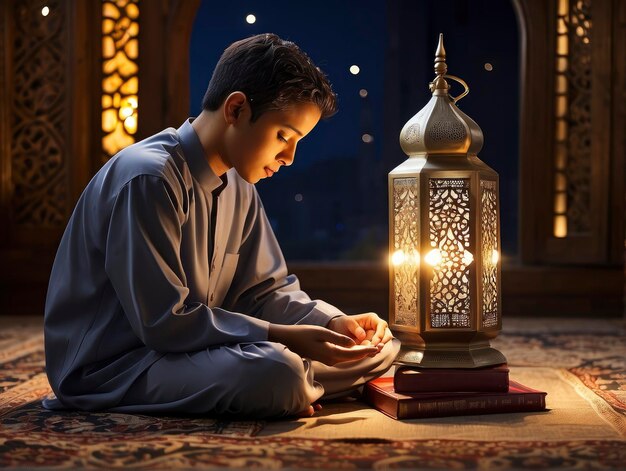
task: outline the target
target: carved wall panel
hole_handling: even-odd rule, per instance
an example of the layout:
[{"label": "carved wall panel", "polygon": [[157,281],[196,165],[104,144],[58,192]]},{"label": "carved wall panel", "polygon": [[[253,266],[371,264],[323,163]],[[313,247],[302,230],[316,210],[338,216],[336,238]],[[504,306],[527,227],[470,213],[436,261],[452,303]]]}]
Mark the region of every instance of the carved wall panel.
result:
[{"label": "carved wall panel", "polygon": [[13,224],[31,227],[63,227],[66,221],[68,197],[67,193],[68,127],[65,78],[67,63],[67,11],[66,4],[58,0],[27,0],[12,2],[12,17],[13,30],[12,99],[10,103],[11,161],[11,178],[13,189],[11,204]]}]

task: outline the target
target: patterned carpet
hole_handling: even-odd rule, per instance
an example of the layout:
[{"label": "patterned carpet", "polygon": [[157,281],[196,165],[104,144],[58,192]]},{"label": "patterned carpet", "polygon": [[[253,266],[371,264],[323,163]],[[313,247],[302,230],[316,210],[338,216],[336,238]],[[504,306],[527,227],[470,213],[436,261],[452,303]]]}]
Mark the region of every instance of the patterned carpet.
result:
[{"label": "patterned carpet", "polygon": [[[41,319],[15,318],[0,318],[0,468],[107,468],[128,467],[138,469],[209,468],[412,469],[624,469],[626,465],[626,430],[621,439],[608,440],[517,441],[441,440],[394,440],[386,438],[336,439],[257,436],[266,424],[255,421],[232,422],[193,416],[161,417],[107,413],[49,412],[41,407],[40,399],[50,392],[44,370]],[[493,344],[509,358],[510,364],[520,366],[552,366],[566,369],[580,380],[581,385],[601,400],[602,405],[626,418],[626,335],[623,321],[582,320],[505,319],[504,331]]]}]

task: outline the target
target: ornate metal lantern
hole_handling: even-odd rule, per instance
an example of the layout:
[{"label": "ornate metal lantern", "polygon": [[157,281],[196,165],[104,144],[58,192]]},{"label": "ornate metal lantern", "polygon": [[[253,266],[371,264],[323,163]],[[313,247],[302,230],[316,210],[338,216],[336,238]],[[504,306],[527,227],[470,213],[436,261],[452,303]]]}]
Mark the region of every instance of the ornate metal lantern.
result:
[{"label": "ornate metal lantern", "polygon": [[[489,341],[501,331],[500,235],[499,218],[498,174],[476,156],[483,144],[483,135],[479,126],[456,106],[456,102],[470,91],[467,84],[455,76],[448,75],[442,33],[436,50],[435,67],[436,78],[429,85],[433,95],[428,104],[405,124],[400,134],[400,145],[409,158],[389,173],[390,255],[390,327],[403,344],[397,363],[430,368],[471,368],[506,363],[504,355],[490,346]],[[450,97],[447,78],[463,84],[465,91],[459,97]]]}]

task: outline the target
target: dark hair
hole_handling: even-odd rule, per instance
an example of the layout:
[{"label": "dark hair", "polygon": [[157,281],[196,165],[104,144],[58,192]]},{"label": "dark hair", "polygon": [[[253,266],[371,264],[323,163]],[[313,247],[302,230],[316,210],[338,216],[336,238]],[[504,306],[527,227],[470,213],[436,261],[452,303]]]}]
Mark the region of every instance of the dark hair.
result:
[{"label": "dark hair", "polygon": [[336,96],[326,76],[295,43],[283,40],[274,34],[261,34],[232,43],[223,53],[216,66],[201,105],[204,110],[215,111],[221,106],[230,93],[241,90],[247,97],[252,111],[251,122],[259,118],[264,112],[272,110],[283,110],[296,103],[310,102],[316,104],[320,109],[322,119],[331,116],[336,112]]}]

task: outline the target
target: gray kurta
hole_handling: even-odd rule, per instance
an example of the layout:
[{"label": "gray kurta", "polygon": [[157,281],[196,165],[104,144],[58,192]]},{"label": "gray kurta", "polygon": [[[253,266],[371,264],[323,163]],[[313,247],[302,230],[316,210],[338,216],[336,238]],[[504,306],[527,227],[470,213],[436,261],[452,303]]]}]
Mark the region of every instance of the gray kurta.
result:
[{"label": "gray kurta", "polygon": [[[135,411],[173,411],[264,414],[240,405],[251,398],[244,395],[233,404],[235,392],[220,388],[220,384],[239,384],[247,391],[255,372],[272,371],[277,381],[289,382],[289,377],[306,378],[307,385],[284,404],[267,411],[268,415],[293,413],[324,392],[312,378],[311,365],[282,346],[267,341],[268,323],[325,325],[342,311],[320,300],[312,301],[299,287],[297,278],[287,274],[286,264],[255,189],[232,170],[226,173],[227,185],[211,171],[189,120],[177,130],[171,128],[125,149],[107,163],[89,183],[78,202],[61,241],[50,278],[44,325],[47,375],[57,399],[43,401],[46,408],[113,409]],[[262,359],[271,358],[270,364],[288,364],[285,376],[275,368],[263,369]],[[214,199],[218,203],[214,239],[210,230]],[[219,196],[212,195],[223,186]]]}]

